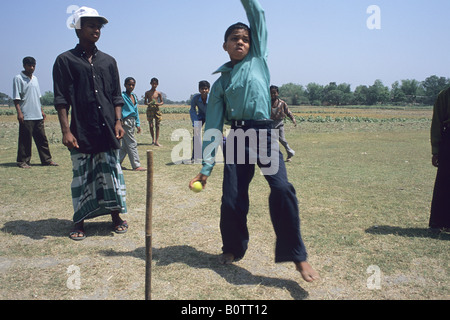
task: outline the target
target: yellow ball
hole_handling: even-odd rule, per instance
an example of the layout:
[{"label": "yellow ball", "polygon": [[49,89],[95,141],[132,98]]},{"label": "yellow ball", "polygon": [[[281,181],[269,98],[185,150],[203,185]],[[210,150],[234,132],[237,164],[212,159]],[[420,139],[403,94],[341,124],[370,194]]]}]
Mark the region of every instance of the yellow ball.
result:
[{"label": "yellow ball", "polygon": [[193,183],[192,187],[192,191],[193,191],[197,193],[202,191],[203,189],[202,183],[198,181],[197,181]]}]

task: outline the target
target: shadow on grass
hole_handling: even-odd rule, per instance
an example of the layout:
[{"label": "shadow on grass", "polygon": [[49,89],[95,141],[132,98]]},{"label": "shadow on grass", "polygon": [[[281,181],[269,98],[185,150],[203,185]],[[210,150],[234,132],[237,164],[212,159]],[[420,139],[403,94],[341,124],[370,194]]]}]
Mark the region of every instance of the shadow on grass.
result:
[{"label": "shadow on grass", "polygon": [[[73,220],[53,219],[46,219],[48,220],[29,221],[23,220],[19,220],[6,222],[0,230],[2,232],[9,233],[13,235],[20,235],[28,237],[35,240],[41,240],[48,236],[53,237],[68,237],[71,230],[73,230]],[[87,235],[88,236],[110,236],[113,231],[112,222],[100,221],[102,222],[85,222],[84,229]]]},{"label": "shadow on grass", "polygon": [[17,162],[13,162],[15,163],[0,163],[0,167],[10,168],[13,167],[18,167],[17,164]]},{"label": "shadow on grass", "polygon": [[[218,256],[216,255],[200,251],[190,246],[183,246],[173,246],[159,249],[155,248],[152,249],[152,257],[157,266],[166,266],[175,263],[183,263],[193,268],[200,269],[209,269],[215,272],[231,284],[236,285],[260,285],[288,290],[294,300],[302,300],[307,298],[308,294],[297,282],[290,280],[254,275],[245,269],[234,264],[228,265],[221,265],[218,261]],[[142,247],[130,252],[117,252],[112,250],[102,251],[105,256],[130,256],[143,259],[145,260],[145,248]],[[299,280],[302,278],[299,273]]]},{"label": "shadow on grass", "polygon": [[368,233],[382,235],[390,235],[388,234],[396,235],[404,237],[421,238],[427,238],[443,240],[450,240],[450,233],[438,232],[434,232],[427,228],[405,228],[401,227],[391,226],[381,225],[383,226],[373,226],[365,230]]},{"label": "shadow on grass", "polygon": [[23,220],[9,221],[4,224],[0,231],[14,235],[22,235],[30,238],[36,240],[43,240],[46,236],[59,237],[66,236],[67,238],[69,228],[72,226],[72,221],[68,220],[56,219],[46,219],[48,220],[29,221]]}]

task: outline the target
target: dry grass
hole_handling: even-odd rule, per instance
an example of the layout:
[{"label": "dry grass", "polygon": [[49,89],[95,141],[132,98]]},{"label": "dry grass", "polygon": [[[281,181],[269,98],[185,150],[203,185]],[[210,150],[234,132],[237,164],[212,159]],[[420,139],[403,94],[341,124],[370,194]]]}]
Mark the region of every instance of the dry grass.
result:
[{"label": "dry grass", "polygon": [[[170,134],[179,127],[191,130],[188,115],[172,115],[164,116],[161,149],[150,145],[148,127],[138,136],[140,156],[145,164],[146,150],[154,150],[155,168],[155,185],[153,211],[153,240],[152,297],[156,300],[211,300],[384,299],[449,299],[448,234],[432,235],[427,232],[428,216],[435,171],[430,164],[429,123],[410,121],[403,123],[304,123],[296,128],[287,124],[288,140],[297,153],[292,163],[288,164],[288,174],[299,195],[303,236],[309,252],[311,264],[320,271],[322,281],[310,284],[303,282],[291,264],[275,264],[273,254],[274,236],[268,213],[268,188],[262,176],[256,174],[251,187],[251,206],[249,221],[251,239],[248,253],[244,259],[232,266],[221,266],[215,261],[222,245],[218,226],[221,191],[221,165],[216,166],[204,192],[195,194],[187,189],[188,181],[200,171],[200,165],[175,165],[171,163],[170,152],[177,143],[170,141]],[[0,201],[0,265],[0,299],[143,299],[145,270],[145,212],[146,174],[125,170],[130,230],[124,236],[112,233],[109,218],[103,217],[87,222],[87,239],[81,242],[70,241],[67,236],[71,226],[72,205],[70,197],[71,165],[68,153],[60,143],[59,127],[55,116],[49,116],[46,131],[52,142],[51,150],[60,167],[49,168],[36,165],[30,170],[20,170],[14,164],[18,127],[14,117],[2,117],[0,124],[0,182],[2,193]],[[381,271],[381,288],[373,291],[367,287],[367,267],[377,265]],[[81,290],[69,289],[67,268],[72,265],[80,267]],[[33,163],[38,163],[37,154],[34,150]],[[123,165],[130,166],[127,158]]]}]

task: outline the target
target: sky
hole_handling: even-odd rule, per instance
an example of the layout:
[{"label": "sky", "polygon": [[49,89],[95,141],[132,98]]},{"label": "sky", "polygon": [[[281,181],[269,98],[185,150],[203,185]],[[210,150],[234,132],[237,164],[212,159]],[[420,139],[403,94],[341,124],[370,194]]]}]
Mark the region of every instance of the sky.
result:
[{"label": "sky", "polygon": [[[78,42],[74,30],[68,28],[67,23],[74,7],[88,6],[96,9],[109,20],[97,44],[100,50],[113,56],[117,61],[122,82],[129,75],[137,80],[135,92],[140,98],[150,87],[150,78],[159,78],[159,90],[166,94],[168,99],[175,101],[188,100],[193,93],[197,93],[199,80],[207,80],[212,84],[219,76],[212,73],[230,59],[222,47],[225,30],[235,22],[248,22],[240,0],[125,0],[22,0],[1,2],[0,34],[3,45],[0,51],[0,92],[12,96],[12,78],[23,70],[22,59],[26,56],[33,56],[37,59],[36,75],[39,81],[42,93],[53,90],[52,66],[59,53],[72,49]],[[269,64],[272,84],[280,86],[289,82],[305,86],[312,82],[325,85],[331,82],[351,84],[352,90],[359,85],[372,85],[377,78],[389,87],[396,81],[411,79],[422,81],[432,75],[450,77],[450,37],[449,0],[259,0],[265,12],[269,36]],[[367,10],[374,4],[380,11]]]}]

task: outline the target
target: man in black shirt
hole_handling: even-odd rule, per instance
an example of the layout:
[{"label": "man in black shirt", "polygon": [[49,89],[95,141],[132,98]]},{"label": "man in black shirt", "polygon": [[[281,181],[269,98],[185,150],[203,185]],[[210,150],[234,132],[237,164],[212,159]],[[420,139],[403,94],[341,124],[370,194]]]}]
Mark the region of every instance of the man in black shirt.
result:
[{"label": "man in black shirt", "polygon": [[[74,13],[74,21],[73,25],[80,43],[73,49],[58,56],[53,67],[54,93],[55,97],[54,105],[57,110],[63,136],[63,144],[68,147],[71,153],[73,168],[72,197],[74,209],[74,218],[75,228],[70,234],[70,238],[74,240],[81,240],[85,238],[84,225],[84,220],[111,213],[115,232],[120,233],[126,232],[128,227],[127,222],[122,220],[119,215],[127,213],[125,198],[126,192],[122,170],[119,163],[118,152],[120,148],[120,140],[124,134],[121,122],[121,110],[124,102],[122,97],[118,69],[114,58],[98,50],[96,44],[100,37],[102,27],[109,21],[105,18],[100,16],[96,10],[86,7],[82,7]],[[69,126],[68,113],[71,108],[71,121]]]}]

